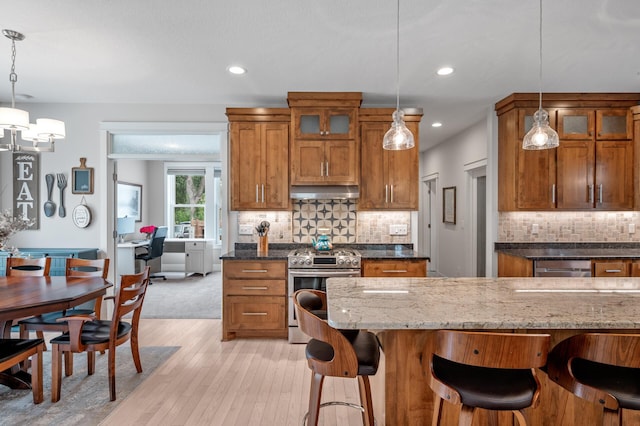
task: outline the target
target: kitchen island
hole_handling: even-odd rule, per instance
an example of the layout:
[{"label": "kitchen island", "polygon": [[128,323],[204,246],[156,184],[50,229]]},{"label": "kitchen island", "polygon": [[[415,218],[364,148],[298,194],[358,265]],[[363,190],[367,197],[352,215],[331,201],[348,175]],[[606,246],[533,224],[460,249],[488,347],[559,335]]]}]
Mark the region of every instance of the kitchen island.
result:
[{"label": "kitchen island", "polygon": [[[374,407],[379,424],[396,425],[430,424],[433,398],[428,382],[433,330],[442,329],[490,330],[541,333],[551,333],[552,345],[569,336],[587,330],[615,331],[640,329],[640,278],[442,278],[417,278],[397,279],[375,278],[335,278],[327,281],[328,323],[339,329],[370,329],[378,334],[384,354],[384,364],[374,380]],[[572,395],[547,379],[544,373],[539,373],[543,391],[539,408],[526,410],[529,425],[572,425],[600,424],[601,412],[597,407]],[[479,424],[513,424],[509,412],[493,418],[487,412],[482,412],[486,416]],[[448,405],[444,424],[451,424],[456,417],[454,408]],[[630,424],[640,424],[640,419],[632,411],[626,420]]]}]

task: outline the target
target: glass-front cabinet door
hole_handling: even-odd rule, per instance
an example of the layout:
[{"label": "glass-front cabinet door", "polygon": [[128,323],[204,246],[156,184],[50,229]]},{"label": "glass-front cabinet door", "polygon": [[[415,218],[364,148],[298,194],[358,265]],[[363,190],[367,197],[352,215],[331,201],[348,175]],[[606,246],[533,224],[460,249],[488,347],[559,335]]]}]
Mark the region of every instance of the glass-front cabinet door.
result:
[{"label": "glass-front cabinet door", "polygon": [[560,140],[592,140],[594,135],[593,133],[595,121],[595,110],[579,109],[559,109],[557,112],[557,130]]},{"label": "glass-front cabinet door", "polygon": [[293,111],[295,131],[294,129],[296,139],[355,139],[355,133],[356,109],[350,108],[341,109],[339,108],[297,108]]},{"label": "glass-front cabinet door", "polygon": [[596,110],[596,126],[597,132],[596,137],[600,140],[626,140],[632,138],[632,118],[630,109],[612,109],[608,110]]}]

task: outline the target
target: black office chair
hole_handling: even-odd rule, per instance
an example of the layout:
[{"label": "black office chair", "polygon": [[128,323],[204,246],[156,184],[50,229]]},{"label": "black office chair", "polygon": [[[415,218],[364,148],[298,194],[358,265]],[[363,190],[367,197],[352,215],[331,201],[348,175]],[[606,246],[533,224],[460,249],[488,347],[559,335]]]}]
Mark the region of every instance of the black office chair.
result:
[{"label": "black office chair", "polygon": [[[165,225],[160,227],[157,227],[151,237],[149,245],[140,247],[141,252],[136,253],[136,259],[145,261],[145,267],[147,266],[149,261],[162,256],[164,247],[164,241],[167,235],[168,229]],[[166,276],[159,274],[154,274],[149,278],[161,278],[166,281]]]}]

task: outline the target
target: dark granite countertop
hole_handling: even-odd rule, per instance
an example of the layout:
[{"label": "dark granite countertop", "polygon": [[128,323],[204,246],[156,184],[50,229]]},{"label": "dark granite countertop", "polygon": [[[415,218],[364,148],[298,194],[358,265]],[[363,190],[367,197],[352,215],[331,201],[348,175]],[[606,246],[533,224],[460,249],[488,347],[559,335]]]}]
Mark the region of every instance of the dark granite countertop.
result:
[{"label": "dark granite countertop", "polygon": [[[363,259],[401,259],[430,260],[428,256],[425,256],[413,250],[413,244],[345,244],[343,245],[337,245],[333,248],[348,247],[358,250],[361,254]],[[219,259],[228,260],[286,260],[290,251],[308,245],[291,243],[273,243],[269,244],[268,256],[258,256],[257,251],[257,247],[255,243],[236,243],[233,251],[223,254]]]},{"label": "dark granite countertop", "polygon": [[640,243],[622,242],[620,243],[495,243],[495,250],[502,253],[534,260],[563,259],[603,259],[640,258]]}]

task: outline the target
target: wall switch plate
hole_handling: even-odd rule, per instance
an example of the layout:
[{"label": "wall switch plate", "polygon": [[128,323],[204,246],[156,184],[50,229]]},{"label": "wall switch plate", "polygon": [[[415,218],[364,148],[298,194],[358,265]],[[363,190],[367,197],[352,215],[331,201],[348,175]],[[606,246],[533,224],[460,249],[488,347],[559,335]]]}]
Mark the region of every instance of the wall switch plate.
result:
[{"label": "wall switch plate", "polygon": [[390,225],[389,228],[389,234],[392,235],[407,235],[408,231],[408,228],[406,224],[396,224],[394,225]]},{"label": "wall switch plate", "polygon": [[239,227],[239,234],[242,235],[252,235],[253,233],[253,225],[249,224],[240,224]]}]

